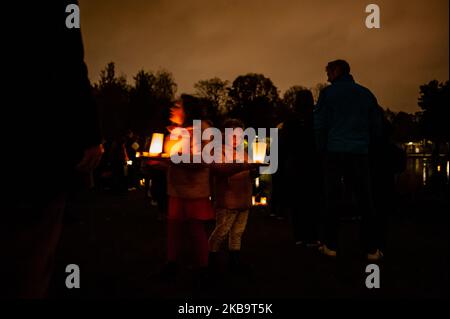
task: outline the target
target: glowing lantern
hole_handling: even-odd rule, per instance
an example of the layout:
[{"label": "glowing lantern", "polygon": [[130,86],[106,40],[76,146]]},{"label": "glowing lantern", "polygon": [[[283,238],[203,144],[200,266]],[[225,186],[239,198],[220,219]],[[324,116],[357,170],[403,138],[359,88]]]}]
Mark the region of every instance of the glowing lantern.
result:
[{"label": "glowing lantern", "polygon": [[151,143],[150,149],[149,150],[150,156],[156,156],[162,153],[163,147],[164,135],[161,133],[153,133]]},{"label": "glowing lantern", "polygon": [[135,157],[138,158],[141,156],[140,152],[136,152],[136,153]]},{"label": "glowing lantern", "polygon": [[255,142],[252,144],[253,150],[253,158],[254,162],[259,163],[263,163],[265,159],[267,146],[267,143],[263,142]]},{"label": "glowing lantern", "polygon": [[173,140],[167,139],[165,143],[164,144],[164,154],[167,154],[166,157],[170,157],[172,155],[177,153],[181,151],[182,147],[182,140]]},{"label": "glowing lantern", "polygon": [[141,179],[140,182],[140,186],[145,186],[145,179]]},{"label": "glowing lantern", "polygon": [[267,205],[267,198],[265,197],[261,197],[260,201],[260,205],[264,205],[263,206]]}]

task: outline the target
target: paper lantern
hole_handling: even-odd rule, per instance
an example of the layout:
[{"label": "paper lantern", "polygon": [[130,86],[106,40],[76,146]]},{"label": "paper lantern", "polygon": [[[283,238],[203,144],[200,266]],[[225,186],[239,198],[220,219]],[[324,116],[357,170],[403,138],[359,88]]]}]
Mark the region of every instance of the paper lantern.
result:
[{"label": "paper lantern", "polygon": [[266,142],[253,142],[252,146],[253,148],[253,161],[256,163],[264,163],[265,158],[266,154],[267,144]]},{"label": "paper lantern", "polygon": [[150,148],[149,150],[150,156],[157,156],[162,153],[163,149],[164,135],[161,133],[153,133]]},{"label": "paper lantern", "polygon": [[267,197],[261,197],[260,200],[260,205],[264,205],[263,206],[267,205]]}]

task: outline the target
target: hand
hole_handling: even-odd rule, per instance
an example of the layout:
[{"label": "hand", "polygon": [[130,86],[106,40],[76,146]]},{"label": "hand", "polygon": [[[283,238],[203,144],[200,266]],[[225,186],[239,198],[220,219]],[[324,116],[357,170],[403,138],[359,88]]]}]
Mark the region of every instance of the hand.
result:
[{"label": "hand", "polygon": [[84,155],[82,159],[77,165],[76,167],[78,171],[85,172],[92,172],[99,164],[101,159],[104,152],[103,144],[99,144],[101,145],[91,147],[87,149],[84,151]]}]

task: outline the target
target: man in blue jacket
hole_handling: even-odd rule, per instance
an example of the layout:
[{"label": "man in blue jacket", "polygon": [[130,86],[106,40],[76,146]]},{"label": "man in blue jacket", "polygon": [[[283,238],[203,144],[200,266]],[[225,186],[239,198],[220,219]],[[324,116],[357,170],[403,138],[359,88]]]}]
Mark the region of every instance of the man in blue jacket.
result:
[{"label": "man in blue jacket", "polygon": [[353,191],[354,197],[362,218],[362,233],[365,252],[369,260],[379,260],[383,255],[379,248],[378,232],[376,228],[376,213],[374,208],[370,186],[369,169],[369,144],[380,135],[381,119],[382,119],[375,96],[366,87],[356,84],[350,72],[350,66],[346,61],[338,60],[329,63],[326,68],[328,80],[331,84],[321,92],[314,116],[314,125],[318,148],[324,156],[324,168],[327,209],[324,218],[324,236],[321,251],[327,256],[336,256],[339,218],[339,202],[342,197],[343,186]]}]

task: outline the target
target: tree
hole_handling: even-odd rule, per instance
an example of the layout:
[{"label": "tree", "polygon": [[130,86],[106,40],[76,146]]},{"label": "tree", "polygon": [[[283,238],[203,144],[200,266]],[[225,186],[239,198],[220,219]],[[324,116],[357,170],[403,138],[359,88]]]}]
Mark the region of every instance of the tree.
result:
[{"label": "tree", "polygon": [[283,96],[283,103],[289,110],[293,110],[294,106],[295,106],[297,94],[299,91],[308,90],[308,88],[303,86],[298,85],[294,85],[296,86],[293,86],[286,91]]},{"label": "tree", "polygon": [[229,85],[229,81],[225,80],[215,77],[211,79],[199,81],[193,85],[196,91],[195,94],[199,97],[209,101],[219,114],[224,114],[227,110],[228,95]]},{"label": "tree", "polygon": [[399,112],[394,115],[392,122],[392,130],[393,128],[392,138],[395,142],[404,143],[408,142],[412,140],[416,140],[420,138],[419,131],[419,127],[417,119],[415,115],[403,112]]},{"label": "tree", "polygon": [[128,121],[129,88],[124,76],[117,77],[115,71],[115,64],[111,61],[100,73],[100,78],[99,83],[94,85],[94,90],[99,109],[99,114],[102,126],[103,135],[107,138],[115,137],[124,132],[127,127]]},{"label": "tree", "polygon": [[238,76],[233,82],[229,91],[230,103],[230,111],[228,115],[242,119],[247,126],[258,127],[273,127],[275,120],[275,114],[276,108],[280,101],[277,88],[270,79],[261,74],[255,74],[251,73],[246,75]]},{"label": "tree", "polygon": [[317,103],[319,97],[322,90],[327,87],[330,86],[326,83],[318,83],[311,89],[313,94],[315,103]]},{"label": "tree", "polygon": [[442,142],[449,142],[448,122],[449,112],[449,82],[439,83],[436,79],[426,84],[420,86],[420,96],[418,102],[418,104],[423,111],[421,122],[421,126],[425,137],[433,141],[434,146],[433,151],[433,157],[438,158],[440,146]]},{"label": "tree", "polygon": [[130,111],[129,115],[130,123],[130,128],[140,134],[146,135],[153,131],[162,131],[165,121],[168,118],[169,106],[175,96],[177,86],[171,73],[165,70],[161,70],[155,73],[140,70],[133,78],[135,82],[130,92]]}]

